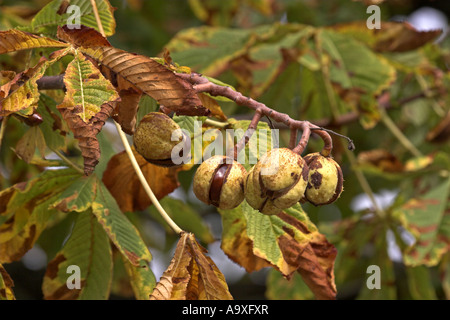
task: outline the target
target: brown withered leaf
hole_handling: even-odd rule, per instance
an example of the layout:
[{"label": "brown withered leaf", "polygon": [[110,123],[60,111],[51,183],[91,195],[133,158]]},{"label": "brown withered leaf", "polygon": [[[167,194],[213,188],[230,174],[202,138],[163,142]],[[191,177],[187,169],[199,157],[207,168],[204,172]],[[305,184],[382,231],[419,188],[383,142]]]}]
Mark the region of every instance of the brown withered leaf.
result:
[{"label": "brown withered leaf", "polygon": [[383,149],[376,149],[368,151],[358,153],[358,161],[360,164],[369,165],[376,167],[380,170],[386,172],[402,172],[404,169],[404,165],[397,158],[397,157],[388,151]]},{"label": "brown withered leaf", "polygon": [[210,110],[211,114],[210,115],[219,119],[226,122],[227,118],[226,116],[223,112],[220,106],[216,100],[207,95],[203,93],[199,93],[198,96],[202,102],[203,106],[209,110]]},{"label": "brown withered leaf", "polygon": [[111,46],[110,42],[104,37],[96,30],[92,28],[81,25],[79,29],[70,29],[66,26],[58,26],[57,33],[57,37],[61,40],[71,44],[76,47],[86,47],[84,48],[93,47],[97,47],[102,46],[104,47]]},{"label": "brown withered leaf", "polygon": [[115,102],[103,104],[100,108],[100,111],[93,116],[86,122],[78,115],[83,112],[82,106],[78,105],[71,109],[65,108],[59,109],[64,119],[67,123],[70,129],[74,133],[74,137],[79,141],[79,145],[84,159],[84,169],[85,175],[90,175],[94,170],[99,161],[101,151],[100,150],[100,146],[96,136],[102,130],[103,126],[108,118],[111,117],[115,107]]},{"label": "brown withered leaf", "polygon": [[233,300],[224,277],[211,258],[205,255],[206,249],[199,245],[192,233],[183,233],[177,245],[174,256],[169,266],[161,278],[150,297],[150,300]]},{"label": "brown withered leaf", "polygon": [[[103,175],[103,181],[106,186],[114,197],[123,212],[131,212],[143,210],[149,206],[151,202],[137,176],[125,151],[117,154],[110,159],[106,170]],[[148,162],[132,148],[133,152],[141,169],[157,199],[161,199],[176,189],[179,185],[177,178],[177,174],[180,168],[167,168],[154,165]]]}]

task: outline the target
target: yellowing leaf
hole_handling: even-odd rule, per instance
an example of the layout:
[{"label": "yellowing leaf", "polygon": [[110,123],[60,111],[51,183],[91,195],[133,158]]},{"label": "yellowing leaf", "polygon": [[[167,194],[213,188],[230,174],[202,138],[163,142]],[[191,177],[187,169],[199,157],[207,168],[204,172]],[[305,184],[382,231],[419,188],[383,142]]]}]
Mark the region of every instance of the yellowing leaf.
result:
[{"label": "yellowing leaf", "polygon": [[[48,60],[43,56],[38,63],[33,67],[16,75],[14,79],[0,88],[0,92],[4,92],[0,96],[0,112],[0,116],[8,115],[12,113],[19,112],[23,115],[28,115],[32,114],[39,100],[39,96],[38,87],[36,81],[43,76],[48,67],[65,55],[68,52],[64,51],[59,51],[53,56],[51,60]],[[7,87],[8,94],[5,96],[5,87]],[[4,98],[1,97],[4,94]]]},{"label": "yellowing leaf", "polygon": [[206,250],[198,244],[193,234],[189,233],[183,233],[177,245],[174,256],[168,268],[164,273],[150,297],[151,300],[230,300],[232,297],[229,291],[224,277],[212,260],[205,255]]},{"label": "yellowing leaf", "polygon": [[69,44],[62,42],[44,37],[40,37],[29,33],[18,30],[12,29],[13,30],[0,31],[0,54],[21,50],[28,49],[44,47],[67,47]]},{"label": "yellowing leaf", "polygon": [[0,212],[0,262],[10,262],[19,260],[34,244],[46,226],[50,217],[58,211],[50,206],[56,201],[60,194],[79,174],[73,170],[68,169],[66,170],[46,171],[37,177],[25,183],[19,183],[10,188],[3,190],[0,194],[0,207],[2,212]]},{"label": "yellowing leaf", "polygon": [[[227,255],[232,259],[243,266],[248,270],[256,270],[264,265],[252,255],[262,259],[275,268],[288,279],[292,277],[295,272],[299,272],[305,282],[318,299],[336,299],[336,287],[334,281],[334,263],[337,253],[335,247],[318,231],[316,226],[311,222],[299,204],[280,213],[272,216],[264,215],[253,209],[244,201],[240,206],[232,210],[219,210],[224,220],[232,215],[231,222],[224,223],[224,243],[222,247]],[[239,243],[233,244],[234,239],[233,232],[240,237]],[[226,234],[231,232],[231,236]]]},{"label": "yellowing leaf", "polygon": [[0,263],[0,300],[15,300],[15,298],[14,293],[12,288],[14,285],[13,281],[2,265]]},{"label": "yellowing leaf", "polygon": [[77,113],[84,122],[88,123],[90,119],[100,111],[103,104],[118,100],[119,96],[112,84],[106,79],[94,65],[80,54],[77,54],[65,71],[64,81],[66,89],[66,94],[63,102],[57,107],[71,110],[76,107],[80,107],[80,113]]}]

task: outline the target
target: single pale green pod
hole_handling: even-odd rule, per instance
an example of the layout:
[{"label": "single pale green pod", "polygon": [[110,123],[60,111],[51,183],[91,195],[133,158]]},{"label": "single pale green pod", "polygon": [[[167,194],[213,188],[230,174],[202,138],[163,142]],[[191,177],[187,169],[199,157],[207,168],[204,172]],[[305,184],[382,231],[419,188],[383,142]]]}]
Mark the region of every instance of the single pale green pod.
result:
[{"label": "single pale green pod", "polygon": [[259,162],[252,168],[251,173],[248,174],[246,183],[245,196],[249,205],[265,214],[276,214],[292,206],[302,198],[306,189],[308,178],[308,167],[302,157],[291,150],[286,148],[273,149],[263,156]]},{"label": "single pale green pod", "polygon": [[194,193],[198,199],[207,204],[211,204],[221,209],[232,209],[238,206],[244,199],[244,179],[247,173],[244,167],[239,163],[231,158],[217,155],[210,158],[203,162],[198,168],[194,176],[193,187]]},{"label": "single pale green pod", "polygon": [[[183,144],[189,143],[176,122],[164,113],[152,112],[143,117],[137,127],[133,136],[133,141],[136,151],[141,155],[149,162],[156,165],[167,167],[175,166],[172,157],[172,152],[176,146],[183,142]],[[190,148],[182,147],[177,155],[181,158],[183,158],[183,151]]]},{"label": "single pale green pod", "polygon": [[305,199],[316,206],[324,205],[332,203],[338,199],[343,190],[343,176],[342,171],[338,163],[329,156],[323,156],[319,153],[313,153],[305,156],[304,158],[310,169],[307,188],[305,192]]}]

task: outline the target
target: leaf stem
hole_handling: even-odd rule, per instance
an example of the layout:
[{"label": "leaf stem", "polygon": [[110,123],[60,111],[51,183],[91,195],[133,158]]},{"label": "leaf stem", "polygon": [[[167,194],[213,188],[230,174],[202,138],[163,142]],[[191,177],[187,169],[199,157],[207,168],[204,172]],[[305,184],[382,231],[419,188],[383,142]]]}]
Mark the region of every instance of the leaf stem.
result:
[{"label": "leaf stem", "polygon": [[388,115],[386,111],[382,108],[379,109],[379,110],[381,117],[382,122],[404,147],[416,157],[420,157],[423,155],[422,154],[411,142],[401,131],[393,121]]},{"label": "leaf stem", "polygon": [[99,29],[99,32],[105,37],[106,37],[101,21],[98,11],[98,9],[95,0],[90,0],[91,4],[93,8],[93,10],[97,25]]},{"label": "leaf stem", "polygon": [[227,122],[223,122],[217,121],[210,119],[206,119],[204,122],[205,124],[213,126],[219,128],[223,129],[224,128],[228,127],[230,124]]},{"label": "leaf stem", "polygon": [[69,159],[62,154],[62,153],[57,150],[53,149],[51,149],[55,154],[71,167],[78,172],[82,174],[84,174],[84,170],[77,165]]},{"label": "leaf stem", "polygon": [[184,232],[170,217],[164,209],[154,194],[145,177],[142,172],[138,163],[135,157],[125,134],[118,123],[114,121],[116,127],[126,152],[137,175],[145,191],[149,197],[155,207],[163,218],[169,225],[176,234],[180,235]]},{"label": "leaf stem", "polygon": [[7,121],[9,117],[10,116],[4,116],[1,123],[0,132],[0,149],[2,144],[2,143],[6,127]]}]

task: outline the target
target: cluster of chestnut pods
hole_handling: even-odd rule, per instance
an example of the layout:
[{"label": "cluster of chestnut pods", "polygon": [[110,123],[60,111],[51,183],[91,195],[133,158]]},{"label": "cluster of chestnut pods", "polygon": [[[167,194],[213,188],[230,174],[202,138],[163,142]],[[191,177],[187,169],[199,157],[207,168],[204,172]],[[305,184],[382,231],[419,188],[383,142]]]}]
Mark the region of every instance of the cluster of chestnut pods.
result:
[{"label": "cluster of chestnut pods", "polygon": [[[270,215],[277,214],[283,210],[291,207],[298,202],[303,203],[307,201],[317,206],[329,204],[335,201],[340,195],[343,189],[343,175],[340,166],[329,156],[325,156],[318,152],[309,154],[303,157],[287,148],[274,148],[261,157],[257,164],[253,166],[249,172],[237,161],[226,156],[220,155],[213,156],[204,161],[198,168],[194,176],[193,190],[197,198],[207,204],[211,204],[221,209],[232,209],[240,205],[245,199],[250,206],[264,214]],[[179,141],[172,141],[172,131],[180,128],[171,118],[162,113],[152,112],[144,117],[137,127],[134,136],[134,145],[137,151],[148,161],[157,165],[170,166],[172,148],[186,138],[180,136]]]}]

